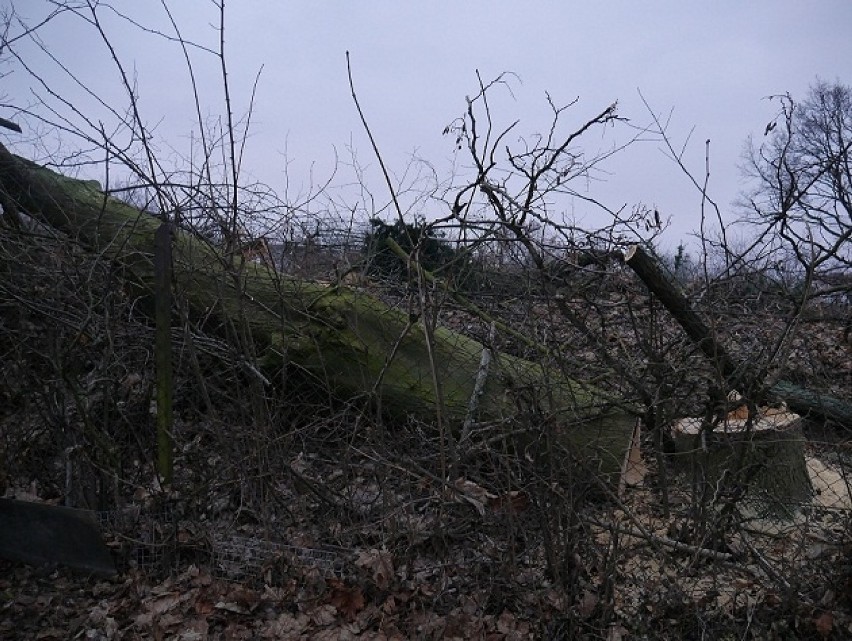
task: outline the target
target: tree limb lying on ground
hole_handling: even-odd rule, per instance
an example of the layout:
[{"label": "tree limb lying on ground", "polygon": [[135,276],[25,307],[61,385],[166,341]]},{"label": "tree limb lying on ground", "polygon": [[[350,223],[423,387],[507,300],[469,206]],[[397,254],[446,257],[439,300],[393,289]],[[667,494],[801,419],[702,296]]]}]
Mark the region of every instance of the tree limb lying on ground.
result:
[{"label": "tree limb lying on ground", "polygon": [[[624,260],[658,298],[691,339],[718,368],[728,384],[732,389],[744,391],[748,389],[763,387],[766,374],[756,371],[745,362],[739,361],[730,355],[712,331],[694,309],[678,286],[666,276],[656,261],[639,246],[634,244],[624,255]],[[815,418],[826,419],[847,427],[852,426],[852,404],[784,381],[779,381],[766,389],[769,393],[781,398],[792,411]]]},{"label": "tree limb lying on ground", "polygon": [[[455,431],[466,420],[484,345],[440,326],[428,340],[422,322],[362,291],[300,280],[273,272],[262,265],[244,264],[238,268],[197,235],[178,229],[173,235],[174,285],[177,299],[185,301],[198,318],[215,319],[220,324],[244,322],[258,346],[260,366],[273,369],[286,366],[345,402],[363,401],[363,407],[377,408],[392,419],[434,422],[438,409]],[[625,410],[616,408],[612,398],[595,387],[562,376],[553,368],[504,354],[495,354],[478,406],[478,422],[493,425],[495,429],[554,426],[573,445],[598,456],[601,470],[616,474],[630,440],[635,419]],[[71,179],[10,153],[0,144],[0,188],[18,209],[69,235],[125,270],[126,277],[147,292],[153,292],[154,276],[153,260],[154,234],[161,220],[103,193],[96,182]]]}]

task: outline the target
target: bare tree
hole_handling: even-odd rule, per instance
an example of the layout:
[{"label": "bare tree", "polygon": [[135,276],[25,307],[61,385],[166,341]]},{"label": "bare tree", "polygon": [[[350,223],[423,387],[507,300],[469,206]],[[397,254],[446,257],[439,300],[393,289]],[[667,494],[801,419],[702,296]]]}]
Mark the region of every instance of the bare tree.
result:
[{"label": "bare tree", "polygon": [[[624,141],[590,153],[580,147],[580,142],[588,143],[588,134],[614,127],[627,120],[618,114],[618,103],[614,102],[594,116],[574,125],[568,124],[570,110],[577,107],[578,99],[562,106],[547,96],[552,115],[549,127],[541,133],[519,138],[515,132],[518,121],[501,128],[493,116],[489,101],[495,88],[509,86],[510,75],[504,74],[489,83],[480,82],[480,92],[468,100],[466,113],[446,128],[445,133],[454,135],[459,150],[465,149],[473,166],[471,178],[456,190],[452,204],[452,217],[470,234],[519,246],[528,265],[543,269],[579,250],[606,249],[645,237],[652,238],[661,225],[654,219],[652,210],[641,206],[612,208],[595,198],[588,186],[605,175],[602,168],[605,161],[643,136],[647,130],[641,129]],[[567,212],[572,202],[588,212],[603,212],[606,223],[591,230],[577,224]]]},{"label": "bare tree", "polygon": [[758,144],[751,140],[749,147],[747,172],[757,179],[757,184],[748,201],[752,220],[762,227],[759,239],[792,256],[801,273],[812,285],[811,298],[839,293],[852,294],[852,163],[852,88],[843,84],[818,81],[804,100],[797,103],[790,95],[772,96],[782,104],[777,119],[767,125],[764,134],[766,140]]}]

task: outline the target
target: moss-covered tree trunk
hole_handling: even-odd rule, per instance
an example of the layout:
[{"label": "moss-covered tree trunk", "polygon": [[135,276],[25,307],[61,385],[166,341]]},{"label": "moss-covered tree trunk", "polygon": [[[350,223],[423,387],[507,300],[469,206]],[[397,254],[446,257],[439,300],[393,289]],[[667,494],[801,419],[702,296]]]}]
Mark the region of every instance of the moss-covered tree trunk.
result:
[{"label": "moss-covered tree trunk", "polygon": [[[295,279],[252,263],[237,271],[202,239],[185,231],[173,230],[173,275],[176,291],[197,314],[223,322],[245,323],[257,345],[260,365],[270,368],[289,366],[342,399],[379,403],[383,412],[392,417],[433,421],[438,407],[432,365],[441,383],[441,416],[457,429],[466,418],[483,350],[482,344],[445,328],[435,329],[430,350],[421,322],[411,322],[408,315],[363,292]],[[70,179],[12,154],[0,145],[0,187],[21,210],[79,240],[85,246],[124,267],[129,278],[150,291],[154,291],[154,236],[160,220],[103,193],[96,182]],[[632,434],[633,418],[597,388],[566,378],[547,366],[499,353],[493,361],[478,404],[479,420],[505,425],[522,416],[535,416],[548,425],[556,425],[571,444],[599,456],[601,470],[616,474]]]}]

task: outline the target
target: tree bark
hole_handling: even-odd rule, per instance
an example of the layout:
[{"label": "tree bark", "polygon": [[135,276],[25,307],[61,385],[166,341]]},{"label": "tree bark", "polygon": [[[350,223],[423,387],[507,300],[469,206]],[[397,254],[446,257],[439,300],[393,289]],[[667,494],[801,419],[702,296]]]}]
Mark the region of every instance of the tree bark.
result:
[{"label": "tree bark", "polygon": [[852,427],[852,404],[837,398],[829,396],[798,386],[786,381],[780,381],[770,388],[770,392],[783,400],[791,410],[804,416],[818,418],[830,421],[848,429]]},{"label": "tree bark", "polygon": [[[236,268],[201,238],[185,231],[173,230],[173,277],[177,293],[199,317],[218,319],[219,323],[244,322],[257,345],[260,365],[272,369],[288,366],[312,384],[323,386],[341,400],[369,402],[391,417],[434,422],[438,405],[431,362],[441,383],[441,412],[456,430],[467,417],[483,350],[482,344],[445,328],[435,329],[431,360],[422,325],[371,295],[341,286],[329,286],[293,278],[252,263]],[[154,289],[154,234],[161,221],[103,193],[96,182],[70,179],[12,154],[0,145],[0,188],[23,211],[79,240],[82,244],[124,268],[128,278],[151,293]],[[496,354],[479,398],[478,420],[507,426],[532,412],[550,425],[558,425],[568,444],[595,457],[599,470],[616,475],[630,441],[634,419],[616,400],[591,385],[564,377],[553,368],[504,354]]]},{"label": "tree bark", "polygon": [[744,364],[736,362],[716,338],[714,334],[695,310],[683,292],[661,269],[656,260],[637,245],[632,245],[624,255],[624,261],[639,277],[679,323],[687,335],[718,368],[733,389],[742,389],[742,382],[753,376]]}]

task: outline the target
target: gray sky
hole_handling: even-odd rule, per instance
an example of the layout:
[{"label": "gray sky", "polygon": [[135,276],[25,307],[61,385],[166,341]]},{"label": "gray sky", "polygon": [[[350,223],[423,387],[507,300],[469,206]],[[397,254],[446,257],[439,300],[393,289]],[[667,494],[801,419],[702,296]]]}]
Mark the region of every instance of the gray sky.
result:
[{"label": "gray sky", "polygon": [[[367,185],[381,202],[387,198],[349,93],[344,52],[350,51],[357,92],[387,164],[400,176],[414,154],[432,164],[441,180],[452,174],[454,145],[441,131],[465,109],[465,96],[477,92],[476,69],[486,81],[505,71],[517,74],[509,92],[495,92],[491,107],[498,123],[522,119],[514,137],[545,131],[550,123],[545,91],[559,104],[580,100],[565,116],[566,132],[618,100],[620,114],[640,126],[651,120],[637,90],[661,116],[672,112],[669,134],[676,147],[685,145],[684,162],[702,180],[706,139],[711,139],[710,193],[732,220],[736,211],[731,205],[743,187],[738,167],[748,135],[759,137],[779,108],[765,96],[786,92],[801,99],[816,77],[852,84],[852,3],[847,0],[800,0],[687,2],[663,0],[592,2],[447,2],[340,2],[243,0],[226,5],[226,43],[235,113],[247,112],[251,87],[262,66],[243,170],[283,192],[285,159],[292,193],[312,180],[321,181],[332,171],[336,156],[348,163],[352,148],[366,169]],[[130,26],[103,8],[99,15],[120,59],[135,76],[144,120],[155,127],[163,157],[189,154],[191,132],[198,130],[181,49]],[[607,179],[580,188],[614,208],[642,204],[657,208],[673,222],[665,242],[672,247],[699,226],[700,195],[655,142],[638,143],[611,160]],[[117,106],[123,105],[116,71],[93,27],[69,13],[48,24],[39,34],[52,54],[98,94]],[[170,8],[185,37],[215,48],[218,44],[216,6],[207,0],[171,0]],[[95,120],[106,115],[28,42],[18,41],[14,49],[53,86]],[[222,114],[222,93],[215,59],[195,51],[193,59],[206,115]],[[12,59],[0,86],[0,104],[25,106],[33,103],[28,74]],[[143,24],[171,32],[160,2],[149,0],[114,0],[113,5]],[[582,144],[590,154],[627,139],[627,130],[586,138]],[[17,1],[16,12],[30,23],[50,11],[51,4],[41,0]],[[594,225],[601,214],[573,202],[573,215]],[[353,173],[341,165],[336,181],[352,183]],[[433,215],[438,204],[429,202],[416,211]],[[14,109],[0,106],[0,116],[15,116]],[[15,134],[2,139],[15,145]]]}]

